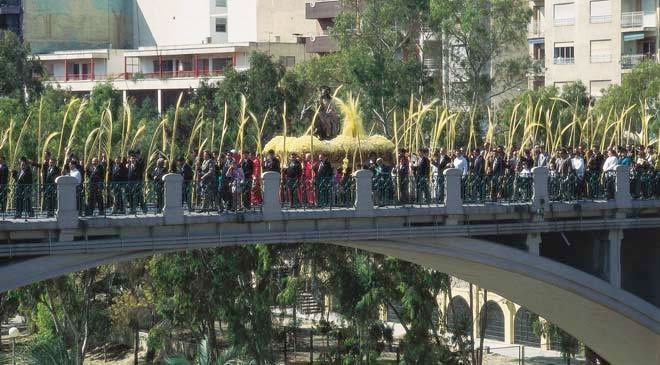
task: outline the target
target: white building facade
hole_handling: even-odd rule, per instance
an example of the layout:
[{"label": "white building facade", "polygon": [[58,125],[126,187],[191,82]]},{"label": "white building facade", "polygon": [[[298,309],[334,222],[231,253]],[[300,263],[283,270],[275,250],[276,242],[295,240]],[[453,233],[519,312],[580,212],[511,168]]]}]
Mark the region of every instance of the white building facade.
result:
[{"label": "white building facade", "polygon": [[128,50],[112,49],[69,51],[64,50],[38,56],[47,70],[49,83],[75,92],[88,93],[100,82],[109,82],[126,97],[146,94],[157,99],[159,113],[172,102],[181,91],[198,88],[202,81],[215,82],[222,80],[224,72],[230,67],[241,71],[249,68],[249,56],[254,50],[269,54],[289,68],[313,55],[304,52],[304,44],[298,42],[302,35],[314,34],[317,30],[316,21],[305,19],[305,0],[195,0],[186,2],[170,0],[133,0],[133,42],[137,48]]},{"label": "white building facade", "polygon": [[597,97],[611,84],[619,84],[625,73],[644,60],[658,60],[660,13],[660,0],[538,0],[529,2],[534,14],[528,30],[529,53],[543,71],[530,78],[530,86],[560,86],[573,81],[582,81],[592,96]]}]

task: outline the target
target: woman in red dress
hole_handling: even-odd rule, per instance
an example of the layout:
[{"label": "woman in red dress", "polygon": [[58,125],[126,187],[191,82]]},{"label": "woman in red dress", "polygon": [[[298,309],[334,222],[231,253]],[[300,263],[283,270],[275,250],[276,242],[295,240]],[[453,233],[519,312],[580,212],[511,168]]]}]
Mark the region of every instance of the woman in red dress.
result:
[{"label": "woman in red dress", "polygon": [[311,206],[315,205],[314,173],[313,159],[311,154],[309,152],[305,157],[303,168],[303,173],[302,177],[303,183],[303,195],[306,202],[307,206]]},{"label": "woman in red dress", "polygon": [[253,160],[253,181],[250,199],[252,205],[261,205],[263,201],[262,195],[261,178],[261,155],[256,155]]}]

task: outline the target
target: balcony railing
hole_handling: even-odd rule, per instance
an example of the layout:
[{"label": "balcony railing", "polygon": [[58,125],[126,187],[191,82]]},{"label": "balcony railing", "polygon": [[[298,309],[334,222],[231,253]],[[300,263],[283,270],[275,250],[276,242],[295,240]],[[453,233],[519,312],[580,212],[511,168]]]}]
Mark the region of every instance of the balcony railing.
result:
[{"label": "balcony railing", "polygon": [[536,20],[532,20],[528,26],[528,36],[531,37],[540,37],[544,36],[544,23],[541,21]]},{"label": "balcony railing", "polygon": [[621,56],[621,65],[622,69],[630,69],[643,62],[649,60],[654,60],[656,56],[655,54],[628,54]]},{"label": "balcony railing", "polygon": [[612,58],[611,54],[592,54],[591,57],[591,63],[610,63],[612,59]]},{"label": "balcony railing", "polygon": [[574,57],[568,58],[558,57],[553,59],[553,63],[556,65],[564,65],[573,64],[575,63],[575,59]]},{"label": "balcony railing", "polygon": [[560,19],[554,19],[554,25],[557,26],[571,26],[575,24],[575,18],[562,18]]},{"label": "balcony railing", "polygon": [[106,80],[111,79],[113,80],[118,79],[131,80],[136,81],[146,79],[161,79],[184,78],[218,77],[224,75],[224,69],[215,69],[213,70],[183,71],[169,71],[146,73],[137,72],[133,73],[109,74],[78,74],[56,75],[48,75],[44,78],[49,81],[64,82],[91,81]]},{"label": "balcony railing", "polygon": [[611,23],[612,19],[612,16],[610,15],[602,15],[598,16],[591,16],[590,19],[590,23],[594,24],[607,23]]},{"label": "balcony railing", "polygon": [[626,12],[622,13],[621,18],[621,27],[624,28],[655,27],[657,23],[656,16],[655,12],[651,11],[638,11],[634,12]]}]

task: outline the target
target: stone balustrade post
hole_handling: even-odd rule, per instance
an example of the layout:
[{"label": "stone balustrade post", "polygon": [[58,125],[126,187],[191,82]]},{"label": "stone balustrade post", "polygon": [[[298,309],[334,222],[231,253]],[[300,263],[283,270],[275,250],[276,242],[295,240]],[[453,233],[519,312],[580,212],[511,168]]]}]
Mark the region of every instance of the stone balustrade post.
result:
[{"label": "stone balustrade post", "polygon": [[373,173],[368,170],[358,170],[353,174],[355,181],[355,210],[358,215],[373,215],[374,207],[372,185]]},{"label": "stone balustrade post", "polygon": [[58,202],[56,215],[58,228],[62,230],[78,228],[78,220],[77,195],[76,191],[78,183],[75,177],[69,176],[61,176],[56,179],[57,191],[57,202]]},{"label": "stone balustrade post", "polygon": [[532,169],[533,188],[532,207],[534,212],[537,213],[541,210],[549,209],[549,192],[548,188],[549,170],[547,167],[536,167]]},{"label": "stone balustrade post", "polygon": [[179,174],[172,173],[166,174],[163,178],[164,186],[164,203],[162,211],[165,225],[169,225],[184,224],[184,214],[182,198],[183,188],[183,176]]},{"label": "stone balustrade post", "polygon": [[279,172],[266,172],[262,174],[263,190],[263,195],[262,212],[264,220],[276,220],[282,218],[282,208],[279,195],[280,189],[280,183],[281,177]]},{"label": "stone balustrade post", "polygon": [[462,171],[454,168],[450,168],[443,171],[445,179],[445,206],[447,214],[450,216],[462,215],[463,213],[462,186]]},{"label": "stone balustrade post", "polygon": [[616,207],[620,209],[626,209],[632,207],[632,197],[630,193],[630,166],[618,165],[616,168],[616,182],[615,199]]}]

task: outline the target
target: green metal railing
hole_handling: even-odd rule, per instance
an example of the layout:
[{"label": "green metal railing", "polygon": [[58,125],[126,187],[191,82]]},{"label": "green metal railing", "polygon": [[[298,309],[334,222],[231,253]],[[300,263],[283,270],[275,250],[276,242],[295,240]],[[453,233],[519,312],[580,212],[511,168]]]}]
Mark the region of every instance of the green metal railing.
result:
[{"label": "green metal railing", "polygon": [[630,192],[633,199],[642,199],[646,200],[655,199],[660,199],[660,172],[639,170],[635,168],[631,173],[631,183]]},{"label": "green metal railing", "polygon": [[495,203],[525,203],[531,201],[533,193],[533,181],[531,173],[526,173],[522,174],[484,175],[469,174],[461,179],[461,192],[464,203],[472,204]]},{"label": "green metal railing", "polygon": [[81,216],[85,217],[115,215],[132,215],[155,214],[161,213],[164,205],[164,183],[151,181],[145,182],[125,182],[95,183],[87,181],[76,187],[76,192],[77,208]]},{"label": "green metal railing", "polygon": [[0,219],[23,219],[46,218],[54,217],[57,207],[57,188],[56,184],[18,184],[12,183],[0,185]]},{"label": "green metal railing", "polygon": [[263,197],[263,185],[259,183],[255,187],[253,179],[246,179],[241,182],[234,181],[221,176],[217,178],[215,182],[206,181],[194,183],[193,181],[184,181],[183,187],[182,204],[189,212],[208,213],[206,214],[253,211],[257,211],[261,209],[261,202],[252,200],[252,194],[258,194]]},{"label": "green metal railing", "polygon": [[334,177],[322,178],[317,178],[314,180],[284,178],[281,184],[280,197],[282,204],[282,208],[286,210],[296,209],[341,208],[349,208],[354,206],[355,200],[355,182],[352,176],[342,181],[335,181]]}]

